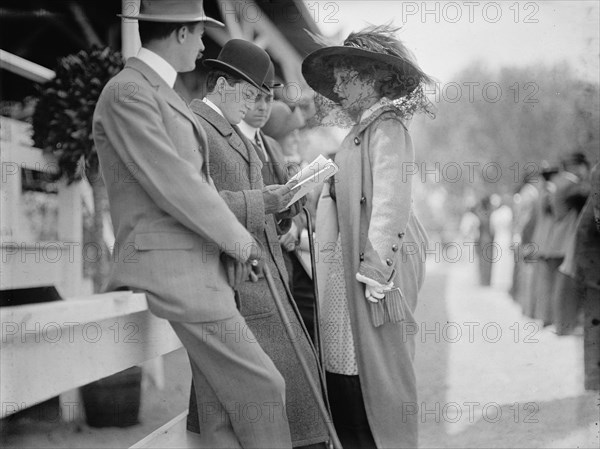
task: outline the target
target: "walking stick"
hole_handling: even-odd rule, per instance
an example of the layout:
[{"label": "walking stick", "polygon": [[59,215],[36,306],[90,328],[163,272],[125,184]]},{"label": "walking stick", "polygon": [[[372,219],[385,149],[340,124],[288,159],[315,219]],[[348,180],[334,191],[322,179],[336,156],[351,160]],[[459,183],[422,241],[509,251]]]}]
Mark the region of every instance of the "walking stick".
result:
[{"label": "walking stick", "polygon": [[263,269],[265,278],[274,300],[276,306],[294,350],[297,356],[312,393],[317,403],[319,411],[325,423],[330,436],[330,442],[334,449],[342,449],[342,447],[322,397],[320,390],[311,374],[308,364],[300,348],[297,336],[295,335],[279,294],[277,290],[271,273],[269,267],[265,264]]},{"label": "walking stick", "polygon": [[[313,286],[313,292],[315,300],[315,305],[313,314],[314,326],[315,345],[320,364],[321,369],[324,369],[324,361],[323,344],[321,335],[320,324],[319,299],[317,280],[317,273],[314,240],[311,216],[308,208],[304,207],[303,209],[307,220],[307,229],[309,244],[311,267]],[[324,386],[326,396],[327,394],[326,383]]]}]

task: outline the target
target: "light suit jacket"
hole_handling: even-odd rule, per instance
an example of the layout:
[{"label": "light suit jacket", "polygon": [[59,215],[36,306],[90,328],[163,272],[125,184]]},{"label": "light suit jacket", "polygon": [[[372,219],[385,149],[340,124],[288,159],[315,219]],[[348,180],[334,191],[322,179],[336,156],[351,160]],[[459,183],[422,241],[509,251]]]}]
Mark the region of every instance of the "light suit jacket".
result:
[{"label": "light suit jacket", "polygon": [[208,150],[205,134],[184,101],[154,70],[137,58],[130,58],[123,70],[106,85],[98,101],[93,120],[93,132],[103,177],[108,192],[116,240],[112,267],[107,290],[123,287],[146,291],[151,311],[158,316],[175,321],[204,322],[226,319],[237,313],[233,291],[229,286],[220,258],[222,251],[241,260],[248,258],[243,251],[254,241],[221,198],[208,174]]}]

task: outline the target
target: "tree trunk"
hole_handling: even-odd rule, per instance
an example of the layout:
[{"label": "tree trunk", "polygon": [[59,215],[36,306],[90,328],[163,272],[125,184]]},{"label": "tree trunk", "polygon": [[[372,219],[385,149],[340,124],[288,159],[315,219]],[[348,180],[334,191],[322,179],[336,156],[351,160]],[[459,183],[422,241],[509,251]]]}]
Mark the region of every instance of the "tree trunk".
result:
[{"label": "tree trunk", "polygon": [[108,209],[108,198],[105,186],[99,173],[96,169],[96,173],[91,173],[88,178],[92,188],[94,204],[94,210],[92,230],[92,240],[91,244],[95,248],[87,250],[84,254],[91,261],[92,269],[92,275],[94,290],[95,293],[101,292],[109,272],[110,251],[104,239],[104,224],[103,220],[104,214]]}]

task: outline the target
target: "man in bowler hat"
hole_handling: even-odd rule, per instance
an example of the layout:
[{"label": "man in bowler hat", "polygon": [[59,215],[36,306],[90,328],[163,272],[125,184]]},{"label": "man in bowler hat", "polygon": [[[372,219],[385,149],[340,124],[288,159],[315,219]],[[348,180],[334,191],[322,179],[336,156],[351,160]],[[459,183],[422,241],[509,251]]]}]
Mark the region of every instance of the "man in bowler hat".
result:
[{"label": "man in bowler hat", "polygon": [[[275,222],[290,218],[301,210],[302,202],[296,202],[291,208],[284,210],[292,195],[288,187],[282,185],[288,177],[283,175],[270,185],[263,181],[263,161],[268,155],[258,153],[259,149],[246,138],[237,126],[249,110],[266,95],[271,95],[271,76],[266,79],[272,63],[267,53],[258,46],[240,39],[232,39],[225,44],[217,59],[205,60],[204,65],[211,68],[207,78],[207,95],[203,100],[196,99],[190,105],[207,134],[210,153],[210,171],[218,190],[238,219],[265,248],[265,262],[273,276],[277,290],[294,330],[301,350],[310,367],[313,379],[318,382],[319,376],[315,354],[287,284],[288,276],[282,254]],[[250,329],[283,376],[286,384],[286,411],[294,447],[322,444],[328,439],[327,430],[291,342],[286,332],[265,279],[261,278],[255,283],[243,282],[238,288],[240,311]],[[189,419],[187,429],[201,431],[210,424],[197,419]],[[194,380],[198,399],[205,387]]]},{"label": "man in bowler hat", "polygon": [[[194,379],[210,393],[211,404],[197,402],[223,418],[217,429],[200,434],[198,444],[202,447],[291,447],[290,434],[284,413],[273,413],[274,408],[283,406],[285,398],[284,380],[272,362],[247,329],[243,338],[231,338],[230,329],[246,329],[246,323],[236,307],[233,288],[245,279],[261,257],[255,240],[231,211],[216,190],[207,168],[208,150],[206,135],[183,100],[173,89],[177,73],[191,71],[204,48],[202,38],[205,26],[224,26],[204,14],[202,1],[155,0],[142,2],[139,16],[122,16],[138,20],[142,47],[137,57],[130,58],[121,72],[109,82],[99,98],[93,121],[94,138],[109,197],[118,253],[109,278],[108,289],[129,289],[146,292],[150,310],[156,315],[168,320],[187,350]],[[254,404],[260,416],[246,414],[228,415],[241,404]]]}]

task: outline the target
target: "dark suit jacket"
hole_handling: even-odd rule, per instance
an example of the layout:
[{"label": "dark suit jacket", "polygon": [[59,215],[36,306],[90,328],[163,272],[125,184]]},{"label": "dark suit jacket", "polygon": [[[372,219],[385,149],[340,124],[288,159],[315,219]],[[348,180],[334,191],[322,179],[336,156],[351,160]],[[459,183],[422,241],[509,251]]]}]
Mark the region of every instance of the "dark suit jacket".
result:
[{"label": "dark suit jacket", "polygon": [[[231,209],[238,218],[265,248],[266,263],[273,275],[278,291],[293,327],[297,331],[297,341],[312,370],[314,379],[319,379],[315,356],[287,283],[288,276],[282,254],[273,215],[264,215],[262,168],[262,164],[252,143],[242,135],[237,133],[225,119],[201,100],[194,100],[190,105],[207,134],[210,151],[210,171],[216,186]],[[326,427],[317,412],[318,408],[310,392],[309,384],[302,374],[302,370],[275,306],[272,296],[264,278],[257,283],[247,282],[239,290],[240,310],[260,345],[271,358],[286,381],[286,407],[294,446],[305,445],[326,441],[327,437]]]},{"label": "dark suit jacket", "polygon": [[594,210],[595,204],[598,204],[600,196],[600,165],[596,164],[591,173],[591,180],[592,190],[577,223],[576,234],[575,253],[576,273],[585,283],[589,287],[600,289],[600,229],[596,220]]},{"label": "dark suit jacket", "polygon": [[[266,135],[261,131],[259,131],[267,153],[270,159],[267,163],[263,164],[262,171],[263,181],[265,185],[269,185],[278,184],[282,185],[288,182],[290,177],[288,171],[288,165],[285,160],[280,144],[274,139]],[[286,233],[290,230],[292,223],[292,218],[282,218],[276,217],[276,227],[278,235],[282,235]],[[258,154],[259,149],[255,148]]]}]

